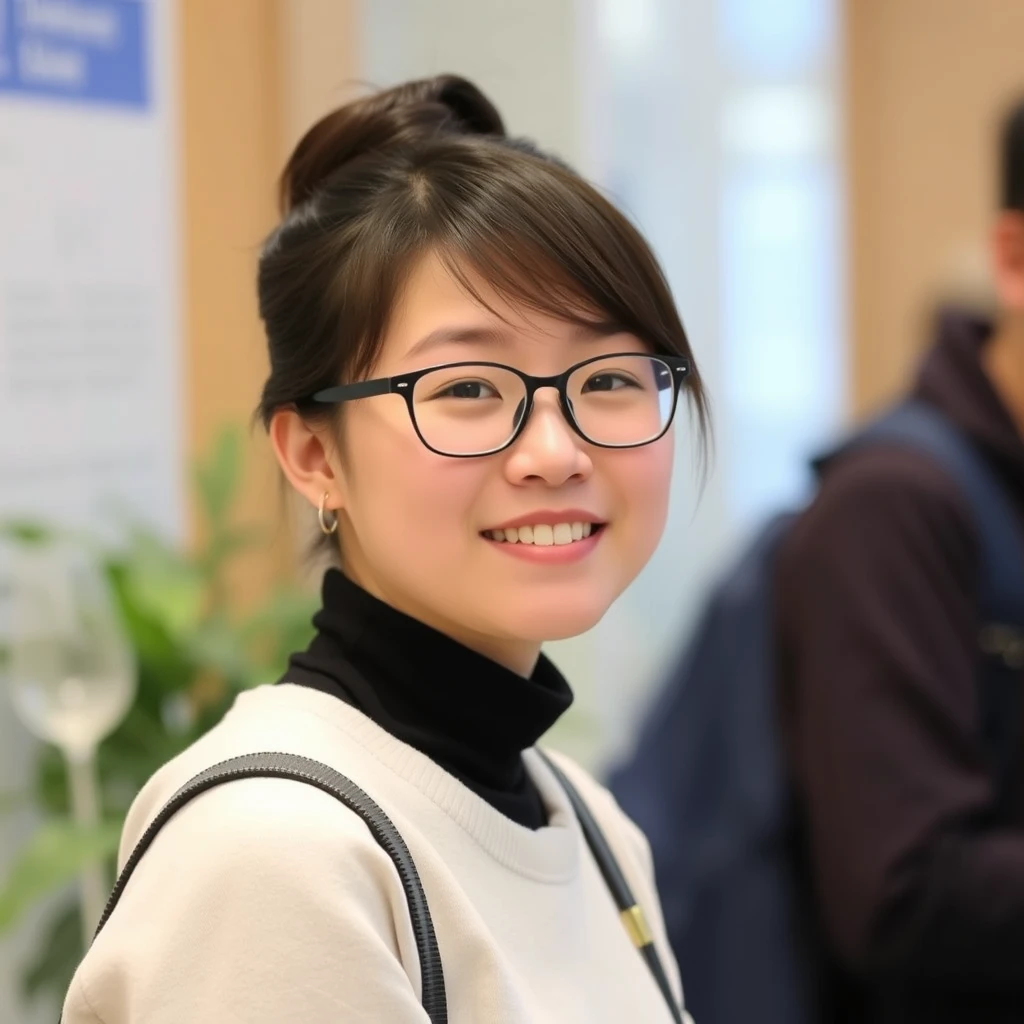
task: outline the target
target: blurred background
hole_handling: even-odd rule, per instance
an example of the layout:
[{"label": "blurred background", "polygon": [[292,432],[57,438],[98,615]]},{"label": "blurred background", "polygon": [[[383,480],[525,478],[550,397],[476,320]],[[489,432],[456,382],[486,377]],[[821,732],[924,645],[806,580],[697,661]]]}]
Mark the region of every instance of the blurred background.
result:
[{"label": "blurred background", "polygon": [[[0,686],[0,888],[0,1024],[54,1019],[54,1001],[81,946],[72,879],[86,856],[110,856],[119,815],[146,774],[212,721],[237,689],[271,677],[308,623],[311,579],[298,571],[302,529],[290,527],[266,439],[248,425],[266,370],[254,298],[254,267],[260,241],[275,223],[275,179],[290,149],[314,119],[366,87],[449,70],[474,79],[496,102],[512,132],[532,137],[596,182],[640,224],[662,260],[713,396],[717,443],[709,479],[702,485],[691,446],[680,443],[671,522],[657,558],[592,633],[550,648],[578,694],[554,741],[599,772],[623,753],[666,662],[682,644],[709,578],[764,515],[805,495],[807,457],[844,424],[896,392],[926,341],[927,315],[940,298],[985,302],[984,241],[995,197],[994,130],[1005,103],[1024,88],[1024,4],[1014,0],[273,0],[0,0],[0,518],[9,525],[0,567],[0,655],[6,645],[9,685]],[[76,533],[70,549],[98,551],[99,573],[125,627],[96,627],[108,655],[109,728],[128,715],[100,752],[101,814],[75,789],[89,746],[47,720],[37,695],[16,692],[18,584],[64,573],[67,594],[89,593],[71,555],[55,556],[39,538],[52,527]],[[78,832],[61,832],[70,807],[80,816]]]}]

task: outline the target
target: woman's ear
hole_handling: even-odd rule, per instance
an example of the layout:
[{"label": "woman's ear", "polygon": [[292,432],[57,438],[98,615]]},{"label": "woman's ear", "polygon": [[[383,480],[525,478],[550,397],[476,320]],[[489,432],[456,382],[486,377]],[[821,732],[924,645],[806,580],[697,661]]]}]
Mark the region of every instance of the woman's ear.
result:
[{"label": "woman's ear", "polygon": [[326,494],[324,509],[336,512],[345,506],[345,488],[337,446],[327,428],[313,426],[301,417],[294,408],[282,408],[274,413],[269,428],[269,438],[282,470],[292,487],[315,508],[319,507]]}]

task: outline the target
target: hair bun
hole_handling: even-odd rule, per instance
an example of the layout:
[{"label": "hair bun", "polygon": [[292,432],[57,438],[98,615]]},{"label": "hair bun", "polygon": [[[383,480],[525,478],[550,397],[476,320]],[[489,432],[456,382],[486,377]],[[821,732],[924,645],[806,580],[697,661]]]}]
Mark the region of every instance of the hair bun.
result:
[{"label": "hair bun", "polygon": [[282,174],[280,182],[280,201],[284,213],[312,197],[344,164],[367,153],[398,145],[406,145],[444,133],[505,137],[505,128],[498,110],[474,84],[459,76],[446,74],[431,78],[412,81],[349,103],[329,113],[311,127],[296,146]]}]

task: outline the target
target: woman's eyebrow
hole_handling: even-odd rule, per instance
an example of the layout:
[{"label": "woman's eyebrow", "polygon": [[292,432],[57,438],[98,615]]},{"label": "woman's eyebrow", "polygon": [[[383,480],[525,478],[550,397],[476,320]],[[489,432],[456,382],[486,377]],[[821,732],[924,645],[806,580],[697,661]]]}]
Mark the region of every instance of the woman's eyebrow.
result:
[{"label": "woman's eyebrow", "polygon": [[444,344],[453,343],[482,343],[496,345],[508,345],[515,334],[511,329],[487,325],[456,325],[436,328],[416,342],[407,353],[408,357],[420,356]]},{"label": "woman's eyebrow", "polygon": [[620,334],[629,332],[622,324],[612,320],[594,320],[596,321],[577,324],[574,332],[575,340],[585,341],[600,340]]},{"label": "woman's eyebrow", "polygon": [[[437,328],[418,340],[406,354],[407,358],[419,357],[445,344],[456,343],[480,343],[502,347],[509,345],[515,338],[516,332],[510,328],[493,325],[470,325],[448,325]],[[626,331],[620,323],[609,320],[575,324],[571,339],[578,341],[600,340]]]}]

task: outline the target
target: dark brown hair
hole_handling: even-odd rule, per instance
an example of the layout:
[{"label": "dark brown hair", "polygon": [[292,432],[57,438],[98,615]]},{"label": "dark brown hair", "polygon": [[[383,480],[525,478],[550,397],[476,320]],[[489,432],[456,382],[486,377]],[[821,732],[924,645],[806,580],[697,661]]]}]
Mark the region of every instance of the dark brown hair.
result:
[{"label": "dark brown hair", "polygon": [[1024,97],[1018,97],[1011,108],[1004,114],[1000,137],[999,172],[1000,205],[1002,209],[1024,212]]},{"label": "dark brown hair", "polygon": [[268,338],[270,369],[257,413],[266,426],[277,408],[294,405],[306,417],[338,415],[329,407],[314,408],[307,399],[317,390],[370,374],[378,356],[390,314],[406,276],[418,258],[433,251],[472,294],[466,271],[474,271],[511,303],[577,323],[613,323],[661,352],[686,356],[692,367],[688,390],[703,455],[708,423],[707,399],[689,344],[663,274],[643,237],[609,201],[562,162],[526,141],[507,137],[499,111],[473,84],[456,76],[444,75],[401,85],[345,105],[324,117],[302,138],[281,175],[280,193],[283,221],[263,247],[258,270],[259,307]]}]

